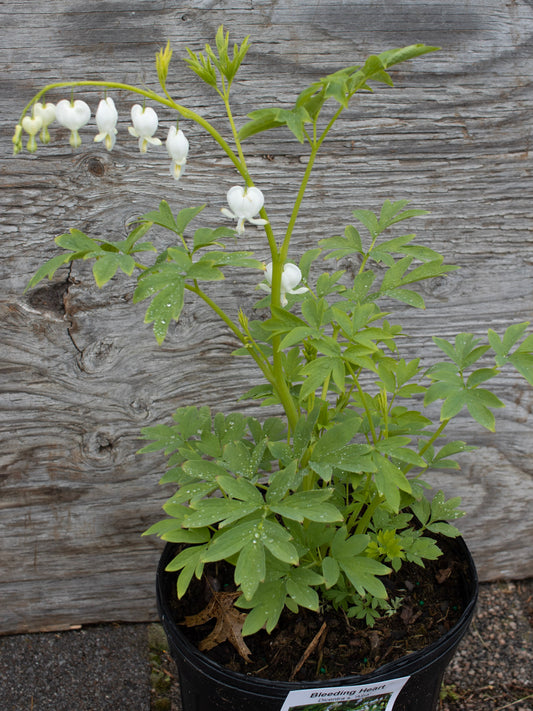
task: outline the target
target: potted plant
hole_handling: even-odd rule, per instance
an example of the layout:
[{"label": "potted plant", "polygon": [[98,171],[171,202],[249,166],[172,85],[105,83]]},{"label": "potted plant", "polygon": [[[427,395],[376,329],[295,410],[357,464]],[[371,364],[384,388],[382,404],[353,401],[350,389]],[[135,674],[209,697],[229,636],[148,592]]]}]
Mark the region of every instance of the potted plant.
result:
[{"label": "potted plant", "polygon": [[[184,710],[371,709],[435,710],[443,671],[472,617],[477,591],[476,569],[453,521],[461,516],[458,499],[431,492],[423,474],[430,469],[459,466],[453,457],[470,448],[464,442],[445,440],[447,423],[464,408],[485,428],[494,430],[494,410],[503,404],[485,385],[509,363],[533,385],[533,336],[526,335],[527,323],[513,324],[501,336],[489,329],[486,342],[464,332],[451,341],[433,338],[446,360],[429,365],[402,358],[403,329],[389,317],[393,301],[424,308],[424,298],[413,287],[423,281],[441,277],[456,268],[396,226],[426,213],[402,200],[385,202],[378,213],[359,207],[342,235],[327,235],[301,255],[291,254],[291,238],[317,155],[339,116],[358,92],[371,91],[377,82],[392,85],[389,68],[437,49],[420,44],[389,50],[318,80],[299,93],[293,107],[256,109],[239,129],[231,111],[230,89],[248,49],[248,39],[233,47],[221,26],[215,44],[196,54],[189,49],[185,64],[220,96],[229,122],[228,138],[203,116],[175,101],[166,81],[172,54],[169,44],[155,56],[161,92],[110,80],[58,82],[43,87],[24,109],[13,138],[15,153],[21,151],[25,132],[29,152],[50,140],[48,127],[54,120],[69,130],[72,147],[81,145],[79,130],[90,120],[91,108],[78,98],[46,104],[49,93],[88,86],[127,91],[143,98],[131,110],[130,133],[138,139],[140,152],[162,143],[156,134],[159,119],[151,104],[159,104],[181,120],[197,122],[229,158],[240,178],[228,192],[220,224],[206,227],[198,219],[205,205],[184,207],[175,215],[166,201],[137,219],[125,239],[117,241],[91,237],[74,228],[55,239],[62,252],[44,264],[30,280],[29,289],[73,260],[92,260],[95,282],[101,288],[120,271],[137,279],[133,302],[149,301],[145,319],[161,345],[172,321],[178,321],[186,299],[197,297],[213,310],[242,345],[233,355],[253,359],[264,381],[242,395],[278,409],[276,415],[260,418],[212,412],[204,402],[177,409],[171,422],[144,428],[145,452],[165,450],[170,467],[160,482],[178,487],[163,507],[167,517],[147,530],[167,542],[158,573],[157,593],[160,612],[180,672]],[[248,170],[242,143],[251,136],[275,128],[287,129],[309,148],[309,157],[284,235],[274,234],[262,194]],[[432,629],[417,647],[410,637],[394,660],[389,622],[396,619],[406,628],[422,615],[414,589],[424,576],[426,590],[452,580],[458,592],[455,614],[449,598],[439,601],[441,618],[424,623]],[[262,297],[254,314],[228,313],[210,296],[209,283],[238,268],[257,271]],[[181,180],[188,156],[189,142],[177,121],[165,137],[172,178]],[[113,99],[105,94],[96,110],[97,140],[113,150],[118,115]],[[270,258],[264,263],[246,249],[246,230],[263,229]],[[274,674],[270,670],[281,643],[297,649],[298,663]],[[146,236],[154,225],[165,230],[169,240],[159,252]],[[210,620],[217,621],[210,633],[194,631]],[[335,665],[344,647],[348,650],[346,666]],[[443,402],[435,422],[429,406]],[[373,650],[374,664],[363,655]]]}]

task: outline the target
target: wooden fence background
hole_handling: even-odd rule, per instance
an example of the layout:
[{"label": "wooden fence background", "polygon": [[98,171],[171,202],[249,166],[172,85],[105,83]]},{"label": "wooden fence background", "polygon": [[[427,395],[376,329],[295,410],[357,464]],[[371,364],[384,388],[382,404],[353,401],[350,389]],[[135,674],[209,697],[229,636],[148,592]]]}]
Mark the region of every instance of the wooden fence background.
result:
[{"label": "wooden fence background", "polygon": [[[94,236],[124,237],[128,221],[166,199],[174,209],[209,202],[199,224],[216,225],[226,191],[237,178],[211,139],[183,121],[191,146],[186,176],[178,185],[170,178],[165,147],[140,155],[127,129],[132,98],[120,92],[114,95],[121,116],[117,146],[111,154],[92,141],[94,123],[82,130],[83,147],[71,150],[66,131],[54,125],[51,144],[32,155],[11,156],[11,134],[22,108],[40,86],[55,80],[111,78],[158,88],[153,55],[169,38],[174,49],[170,89],[183,103],[218,120],[223,112],[215,94],[199,84],[181,61],[187,45],[200,50],[222,22],[237,42],[250,33],[253,45],[234,92],[234,110],[240,126],[249,110],[278,102],[289,107],[299,91],[315,79],[381,50],[417,42],[439,45],[442,50],[394,70],[396,86],[362,96],[346,113],[319,161],[298,225],[293,255],[319,238],[340,233],[356,207],[378,209],[384,199],[406,199],[432,212],[414,226],[420,238],[463,268],[426,289],[427,311],[400,310],[412,337],[410,355],[436,353],[427,340],[434,332],[448,338],[461,329],[481,333],[533,318],[532,162],[530,154],[533,114],[533,2],[529,0],[313,0],[192,0],[186,4],[175,0],[1,0],[1,162],[0,493],[0,633],[53,628],[110,620],[147,620],[155,617],[153,582],[160,544],[139,535],[157,516],[168,493],[156,485],[163,468],[160,456],[137,456],[139,427],[168,418],[176,406],[197,402],[229,411],[236,397],[257,380],[254,371],[229,355],[237,344],[206,308],[190,304],[162,347],[156,345],[149,326],[142,325],[145,304],[131,307],[132,282],[120,277],[100,291],[92,286],[87,264],[61,269],[52,282],[24,295],[26,281],[54,250],[53,237],[75,226]],[[498,381],[497,393],[507,404],[495,436],[460,417],[453,434],[477,444],[480,449],[464,458],[462,471],[440,474],[434,481],[449,494],[460,494],[469,515],[460,522],[484,580],[532,576],[533,504],[533,391],[511,372]],[[308,154],[286,131],[268,133],[247,143],[250,169],[264,192],[274,229],[281,229]],[[252,307],[257,276],[253,274],[213,285],[227,310]],[[249,229],[246,241],[261,259],[267,257],[258,232]],[[96,109],[101,92],[78,92]],[[161,138],[172,118],[161,110]],[[58,91],[49,100],[64,98]]]}]

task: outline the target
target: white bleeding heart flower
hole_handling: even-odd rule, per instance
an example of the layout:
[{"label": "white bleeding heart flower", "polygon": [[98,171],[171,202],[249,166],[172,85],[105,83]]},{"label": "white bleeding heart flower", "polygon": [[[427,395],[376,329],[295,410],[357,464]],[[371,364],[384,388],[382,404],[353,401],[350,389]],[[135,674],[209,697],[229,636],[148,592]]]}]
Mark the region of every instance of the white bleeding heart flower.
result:
[{"label": "white bleeding heart flower", "polygon": [[[302,279],[302,273],[298,266],[292,263],[288,263],[284,265],[281,279],[280,296],[280,302],[282,306],[286,306],[288,302],[285,294],[301,294],[307,292],[308,288],[304,286],[297,288]],[[272,274],[273,266],[270,262],[265,269],[265,282],[260,282],[259,287],[265,291],[271,292],[272,280]]]},{"label": "white bleeding heart flower", "polygon": [[184,171],[189,149],[189,143],[182,130],[178,130],[175,126],[170,126],[166,142],[166,148],[172,160],[170,168],[171,175],[177,180],[179,180]]},{"label": "white bleeding heart flower", "polygon": [[259,213],[264,204],[264,197],[261,191],[255,187],[250,187],[244,188],[240,186],[234,186],[227,192],[227,199],[229,208],[222,208],[221,212],[226,216],[237,221],[237,234],[243,234],[245,230],[244,225],[245,220],[255,225],[264,225],[268,223],[268,220],[253,217]]},{"label": "white bleeding heart flower", "polygon": [[117,131],[116,125],[118,120],[118,114],[112,97],[100,100],[97,111],[95,116],[98,130],[98,134],[94,138],[95,143],[103,141],[107,150],[111,151],[115,144]]},{"label": "white bleeding heart flower", "polygon": [[87,124],[91,115],[91,111],[88,105],[84,101],[80,100],[71,101],[67,100],[60,100],[56,106],[55,113],[56,120],[63,126],[67,128],[71,131],[69,142],[72,147],[77,149],[81,144],[81,139],[78,132],[80,128]]},{"label": "white bleeding heart flower", "polygon": [[139,149],[141,153],[146,153],[148,144],[157,145],[161,145],[161,141],[153,136],[158,126],[158,118],[156,112],[150,107],[143,107],[136,103],[131,110],[131,117],[133,126],[128,127],[129,133],[139,139]]},{"label": "white bleeding heart flower", "polygon": [[38,101],[34,106],[33,111],[34,117],[42,119],[42,126],[40,136],[41,141],[46,144],[50,142],[50,137],[48,127],[55,119],[56,113],[56,108],[54,104],[49,102],[44,105]]},{"label": "white bleeding heart flower", "polygon": [[22,120],[22,128],[29,134],[29,138],[27,144],[27,150],[32,153],[36,151],[37,145],[35,138],[36,134],[41,130],[42,126],[42,119],[39,117],[35,117],[25,116]]}]

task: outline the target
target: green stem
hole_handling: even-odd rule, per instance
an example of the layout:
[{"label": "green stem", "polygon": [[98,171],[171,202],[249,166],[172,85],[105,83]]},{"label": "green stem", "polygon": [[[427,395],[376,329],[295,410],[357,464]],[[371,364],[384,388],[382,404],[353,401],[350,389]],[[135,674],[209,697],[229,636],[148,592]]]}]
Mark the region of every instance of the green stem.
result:
[{"label": "green stem", "polygon": [[[195,283],[194,286],[189,284],[185,284],[185,288],[200,297],[219,317],[230,329],[243,345],[247,347],[247,340],[245,335],[219,305],[210,297]],[[273,376],[272,371],[268,363],[264,361],[258,353],[253,349],[247,349],[267,380],[277,389],[277,385]]]},{"label": "green stem", "polygon": [[308,163],[302,179],[287,228],[283,243],[280,250],[280,258],[283,264],[287,257],[293,230],[296,222],[303,199],[306,190],[321,141],[317,143],[313,144]]},{"label": "green stem", "polygon": [[372,501],[366,509],[364,514],[361,518],[356,528],[355,533],[360,534],[365,533],[377,508],[385,501],[385,497],[378,493],[376,493]]},{"label": "green stem", "polygon": [[345,108],[341,106],[331,118],[318,140],[315,139],[316,133],[316,122],[318,117],[316,117],[313,126],[313,141],[311,144],[311,151],[308,163],[304,173],[287,228],[284,240],[280,252],[283,262],[286,260],[292,234],[299,212],[317,154],[322,144],[335,122]]},{"label": "green stem", "polygon": [[[421,456],[427,451],[440,436],[451,419],[447,419],[442,421],[438,428],[435,432],[431,437],[421,449],[418,454]],[[410,465],[404,470],[404,474],[406,474],[412,469],[414,465]]]}]

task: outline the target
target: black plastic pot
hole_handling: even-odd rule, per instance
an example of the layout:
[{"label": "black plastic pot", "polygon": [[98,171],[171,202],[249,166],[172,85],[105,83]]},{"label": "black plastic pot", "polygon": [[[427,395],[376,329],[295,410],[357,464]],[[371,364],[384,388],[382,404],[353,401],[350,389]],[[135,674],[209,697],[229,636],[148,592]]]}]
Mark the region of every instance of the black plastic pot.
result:
[{"label": "black plastic pot", "polygon": [[474,562],[466,545],[461,538],[454,542],[460,556],[468,562],[468,574],[464,575],[463,586],[465,609],[458,623],[438,640],[425,648],[382,666],[370,674],[356,675],[316,682],[285,682],[268,680],[231,671],[211,660],[202,653],[188,640],[174,621],[170,601],[174,597],[175,574],[165,572],[165,568],[175,555],[176,551],[174,544],[167,544],[161,558],[157,574],[157,602],[160,617],[168,639],[170,652],[178,667],[181,688],[183,711],[280,711],[289,692],[298,689],[351,686],[385,681],[405,677],[409,678],[394,703],[394,711],[436,711],[443,675],[460,641],[466,632],[473,616],[478,593],[478,580]]}]

